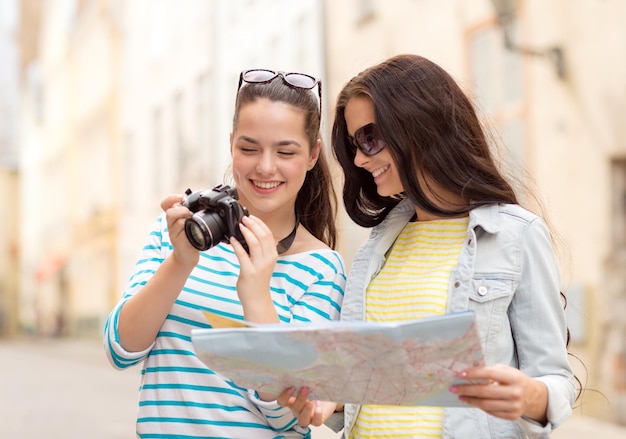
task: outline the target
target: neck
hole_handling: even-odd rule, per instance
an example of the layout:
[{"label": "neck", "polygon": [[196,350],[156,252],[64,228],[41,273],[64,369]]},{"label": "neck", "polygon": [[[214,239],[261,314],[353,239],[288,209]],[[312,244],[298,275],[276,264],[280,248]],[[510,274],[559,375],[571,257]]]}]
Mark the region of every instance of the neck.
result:
[{"label": "neck", "polygon": [[275,238],[281,239],[288,235],[293,230],[294,226],[297,222],[294,205],[284,206],[280,208],[269,211],[261,211],[240,200],[240,203],[244,206],[246,206],[250,214],[262,220],[271,231]]},{"label": "neck", "polygon": [[431,213],[421,209],[414,205],[416,214],[416,221],[430,221],[441,220],[446,219],[461,218],[465,217],[469,215],[469,213],[462,213],[457,215],[449,216],[444,216],[436,214]]},{"label": "neck", "polygon": [[286,252],[290,247],[295,237],[299,223],[294,213],[290,213],[289,215],[280,216],[275,212],[268,214],[260,214],[257,212],[249,212],[253,215],[261,219],[268,227],[272,233],[276,241],[279,254]]},{"label": "neck", "polygon": [[[468,201],[448,191],[441,189],[437,191],[439,197],[434,196],[431,192],[429,197],[430,201],[443,211],[454,211],[465,207],[468,205]],[[465,217],[469,213],[461,213],[457,215],[449,216],[444,216],[439,214],[427,212],[416,205],[414,207],[417,217],[417,221],[431,221],[444,219],[459,218]]]}]

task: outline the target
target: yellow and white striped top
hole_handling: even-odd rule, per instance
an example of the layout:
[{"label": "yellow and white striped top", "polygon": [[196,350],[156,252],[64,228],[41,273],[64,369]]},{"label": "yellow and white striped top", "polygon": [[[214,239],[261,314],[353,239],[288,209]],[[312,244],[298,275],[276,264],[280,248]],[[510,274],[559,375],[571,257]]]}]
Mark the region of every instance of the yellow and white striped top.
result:
[{"label": "yellow and white striped top", "polygon": [[[387,259],[379,274],[369,283],[366,296],[366,321],[407,321],[445,313],[447,301],[448,284],[451,271],[457,264],[460,252],[466,235],[469,217],[408,223],[401,232],[391,249]],[[419,406],[415,407],[363,405],[349,437],[353,439],[374,439],[391,438],[395,439],[442,438],[443,408]]]}]

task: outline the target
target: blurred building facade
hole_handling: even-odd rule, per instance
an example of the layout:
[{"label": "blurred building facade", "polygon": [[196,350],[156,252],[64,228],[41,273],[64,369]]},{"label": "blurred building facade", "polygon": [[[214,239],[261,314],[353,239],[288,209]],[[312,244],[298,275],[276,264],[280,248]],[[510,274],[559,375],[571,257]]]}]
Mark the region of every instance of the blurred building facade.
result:
[{"label": "blurred building facade", "polygon": [[[0,194],[7,200],[14,200],[18,190],[18,130],[20,51],[19,42],[19,8],[16,0],[8,0],[0,4],[0,74]],[[0,336],[17,334],[19,326],[17,315],[18,303],[19,279],[17,271],[19,264],[18,218],[19,212],[16,204],[9,202],[0,203]]]},{"label": "blurred building facade", "polygon": [[20,207],[20,270],[22,282],[20,292],[20,320],[25,330],[38,334],[58,335],[100,330],[101,324],[98,317],[109,304],[108,292],[115,287],[117,196],[118,172],[115,159],[119,151],[119,27],[115,13],[108,2],[55,0],[48,2],[26,0],[22,2],[22,26],[24,39],[30,38],[31,51],[22,71],[22,98],[20,158],[20,197],[32,198],[32,194],[39,194],[37,201],[22,203]]},{"label": "blurred building facade", "polygon": [[[342,0],[210,0],[19,0],[21,66],[18,147],[20,172],[0,170],[1,193],[19,208],[12,221],[8,206],[1,206],[0,273],[17,273],[12,281],[14,326],[36,334],[99,335],[106,315],[118,300],[164,194],[212,186],[223,181],[229,160],[228,140],[239,70],[253,67],[308,72],[324,78],[324,140],[328,141],[335,96],[350,76],[397,53],[418,53],[442,65],[474,96],[488,124],[501,134],[500,156],[507,171],[537,192],[541,204],[523,198],[535,208],[542,208],[558,237],[572,338],[572,351],[580,356],[589,372],[573,359],[577,373],[609,400],[589,391],[583,400],[586,413],[626,424],[626,234],[626,126],[621,120],[626,112],[626,2],[619,0]],[[340,216],[340,248],[348,263],[367,232]]]}]

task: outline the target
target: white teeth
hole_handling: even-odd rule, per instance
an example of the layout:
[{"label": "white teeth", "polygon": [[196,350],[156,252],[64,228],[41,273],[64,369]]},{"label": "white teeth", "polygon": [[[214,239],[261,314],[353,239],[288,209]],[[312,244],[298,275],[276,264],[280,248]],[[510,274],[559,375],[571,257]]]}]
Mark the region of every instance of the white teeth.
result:
[{"label": "white teeth", "polygon": [[389,169],[389,165],[387,165],[385,166],[380,168],[372,172],[373,177],[375,178],[383,173],[387,170]]},{"label": "white teeth", "polygon": [[254,181],[253,184],[257,187],[264,189],[271,189],[276,187],[280,185],[280,182],[266,182]]}]

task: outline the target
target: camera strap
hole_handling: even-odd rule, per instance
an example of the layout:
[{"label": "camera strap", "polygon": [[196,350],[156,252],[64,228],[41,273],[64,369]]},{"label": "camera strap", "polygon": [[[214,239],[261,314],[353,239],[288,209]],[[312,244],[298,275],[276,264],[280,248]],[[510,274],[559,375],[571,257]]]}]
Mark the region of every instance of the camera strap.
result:
[{"label": "camera strap", "polygon": [[298,220],[297,220],[294,228],[290,234],[281,240],[277,243],[277,250],[278,254],[282,254],[286,252],[291,246],[295,238],[297,230],[300,224]]}]

